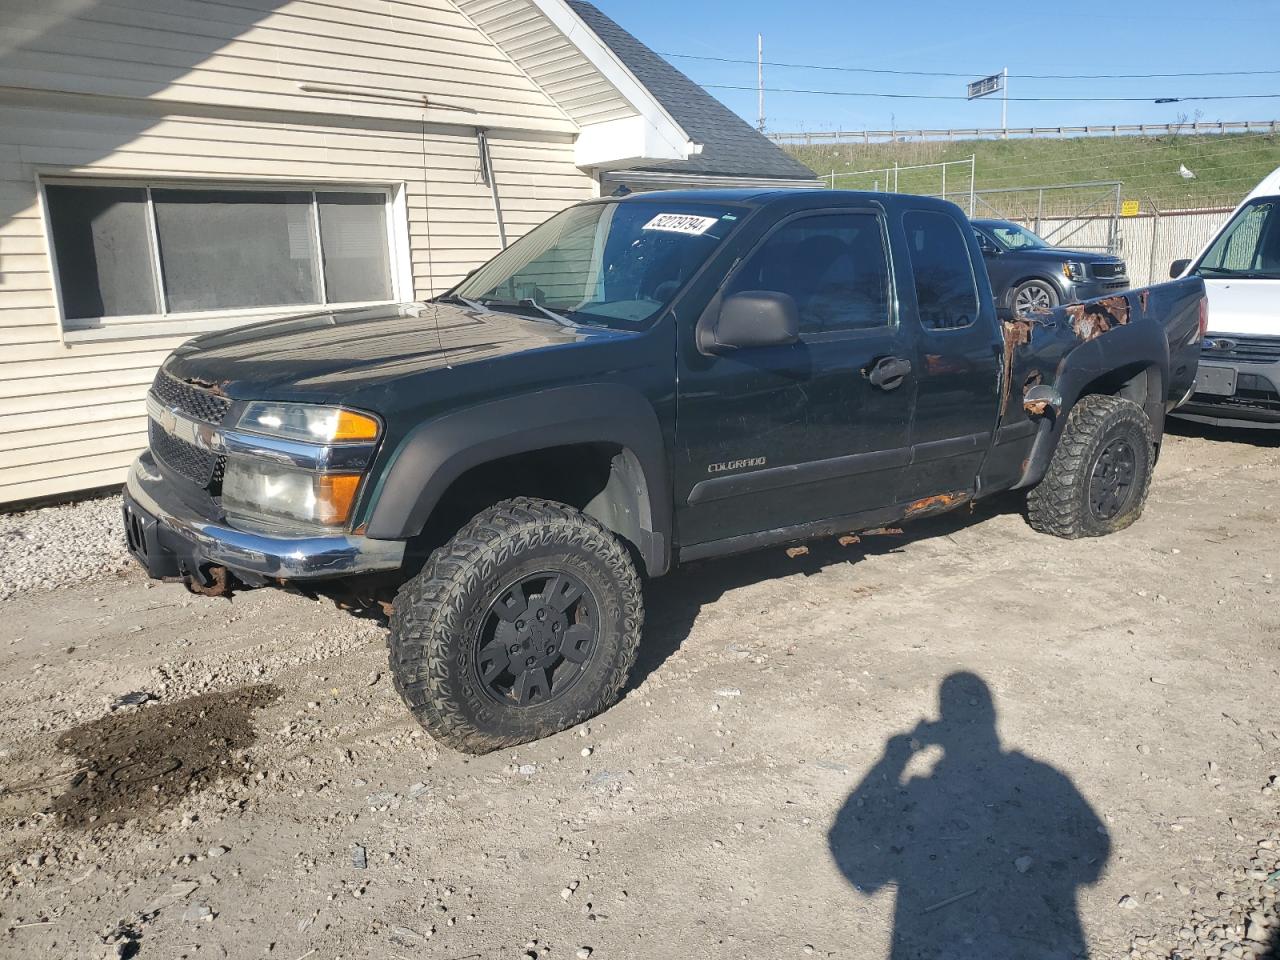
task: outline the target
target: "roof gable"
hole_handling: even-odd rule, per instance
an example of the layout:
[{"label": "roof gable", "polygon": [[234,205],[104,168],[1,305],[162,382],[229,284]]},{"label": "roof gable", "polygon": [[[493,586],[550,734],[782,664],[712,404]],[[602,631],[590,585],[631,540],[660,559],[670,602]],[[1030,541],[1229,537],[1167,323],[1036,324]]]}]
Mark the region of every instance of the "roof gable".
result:
[{"label": "roof gable", "polygon": [[815,174],[806,166],[793,158],[714,97],[588,2],[584,0],[567,0],[569,7],[613,52],[636,78],[657,100],[695,143],[702,145],[701,153],[686,160],[636,164],[636,169],[666,170],[700,174],[744,176],[766,178],[815,180]]}]

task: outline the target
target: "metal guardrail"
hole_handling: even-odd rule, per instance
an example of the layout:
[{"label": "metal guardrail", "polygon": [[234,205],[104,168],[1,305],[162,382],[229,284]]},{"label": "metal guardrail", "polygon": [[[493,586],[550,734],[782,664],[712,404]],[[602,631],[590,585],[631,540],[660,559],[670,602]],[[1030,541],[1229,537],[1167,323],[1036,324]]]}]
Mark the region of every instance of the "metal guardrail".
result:
[{"label": "metal guardrail", "polygon": [[1073,134],[1092,135],[1172,135],[1205,133],[1254,132],[1280,133],[1280,120],[1261,121],[1203,121],[1161,124],[1120,124],[1011,128],[979,128],[784,132],[767,133],[774,142],[806,145],[827,142],[852,142],[895,141],[900,139],[933,140],[1015,137],[1059,137]]}]

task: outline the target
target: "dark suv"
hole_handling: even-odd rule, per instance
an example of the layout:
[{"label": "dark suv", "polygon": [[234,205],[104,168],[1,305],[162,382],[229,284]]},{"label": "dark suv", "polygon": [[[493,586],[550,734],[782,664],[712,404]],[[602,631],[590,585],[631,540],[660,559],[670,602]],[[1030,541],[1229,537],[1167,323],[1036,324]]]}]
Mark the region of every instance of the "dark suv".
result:
[{"label": "dark suv", "polygon": [[1039,309],[1047,309],[1063,303],[1105,296],[1130,287],[1125,262],[1115,256],[1053,247],[1030,230],[1010,221],[994,219],[972,219],[972,223],[986,264],[997,306],[1004,315],[1016,315]]}]

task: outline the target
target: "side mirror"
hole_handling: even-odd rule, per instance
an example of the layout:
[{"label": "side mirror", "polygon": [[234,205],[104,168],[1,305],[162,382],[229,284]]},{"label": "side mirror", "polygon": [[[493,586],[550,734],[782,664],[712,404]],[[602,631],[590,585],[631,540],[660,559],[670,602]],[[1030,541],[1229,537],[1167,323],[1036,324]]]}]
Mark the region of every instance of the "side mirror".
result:
[{"label": "side mirror", "polygon": [[1169,274],[1170,278],[1176,279],[1181,276],[1187,269],[1191,262],[1191,258],[1184,258],[1173,261],[1170,267]]},{"label": "side mirror", "polygon": [[702,352],[710,354],[726,353],[745,348],[789,345],[799,341],[799,311],[795,300],[788,294],[770,291],[744,291],[725,298],[714,321],[699,338]]}]

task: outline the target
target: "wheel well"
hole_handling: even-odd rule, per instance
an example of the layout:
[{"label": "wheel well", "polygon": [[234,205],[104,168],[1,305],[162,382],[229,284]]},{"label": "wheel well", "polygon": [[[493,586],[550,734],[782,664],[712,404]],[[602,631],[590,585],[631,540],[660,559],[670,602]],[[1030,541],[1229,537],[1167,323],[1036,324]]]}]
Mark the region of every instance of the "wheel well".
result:
[{"label": "wheel well", "polygon": [[648,492],[640,462],[629,449],[613,443],[585,443],[556,446],[499,458],[466,470],[449,486],[432,511],[420,535],[411,542],[411,553],[424,560],[430,551],[448,541],[471,518],[496,503],[519,495],[562,502],[595,518],[622,540],[644,570],[645,529],[649,516]]},{"label": "wheel well", "polygon": [[1131,400],[1142,408],[1152,423],[1156,439],[1156,453],[1158,457],[1163,433],[1165,391],[1159,366],[1154,365],[1131,364],[1100,376],[1086,384],[1081,391],[1077,400],[1091,394],[1109,395]]},{"label": "wheel well", "polygon": [[1149,405],[1153,402],[1158,402],[1163,393],[1161,388],[1159,367],[1154,365],[1131,364],[1099,376],[1085,385],[1080,392],[1079,397],[1091,394],[1111,395],[1131,400],[1149,412]]}]

